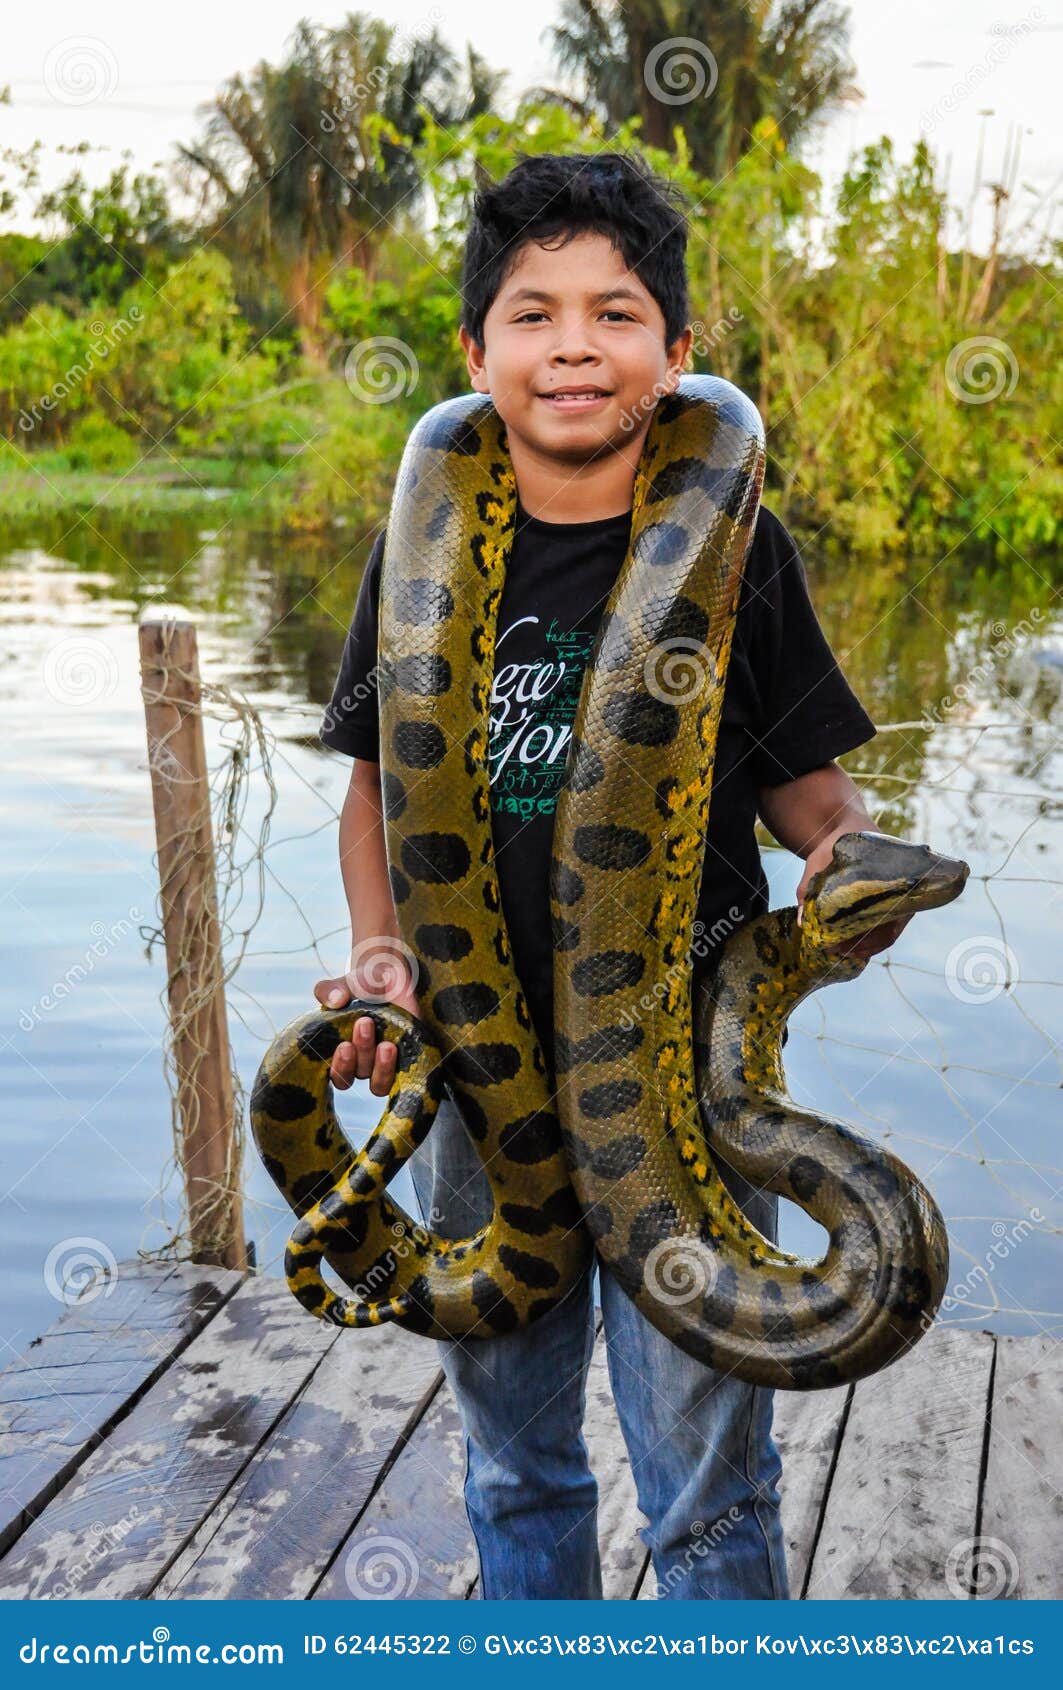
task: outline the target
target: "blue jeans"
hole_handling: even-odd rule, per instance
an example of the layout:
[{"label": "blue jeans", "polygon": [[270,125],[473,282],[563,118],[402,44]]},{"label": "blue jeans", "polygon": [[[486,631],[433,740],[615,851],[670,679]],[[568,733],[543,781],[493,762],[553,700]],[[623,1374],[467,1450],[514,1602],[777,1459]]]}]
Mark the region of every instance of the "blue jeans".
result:
[{"label": "blue jeans", "polygon": [[[610,1383],[642,1510],[649,1524],[639,1532],[650,1551],[659,1599],[787,1598],[789,1594],[777,1485],[782,1465],[771,1437],[772,1393],[708,1369],[671,1343],[639,1311],[602,1263],[598,1272]],[[438,1343],[441,1365],[455,1395],[466,1443],[465,1504],[479,1559],[482,1599],[601,1598],[602,1586],[597,1533],[597,1490],[582,1430],[588,1367],[595,1340],[594,1268],[592,1264],[555,1308],[527,1330]],[[408,1163],[423,1222],[450,1239],[468,1236],[489,1218],[492,1200],[479,1155],[449,1094],[424,1143]],[[727,1170],[727,1185],[755,1226],[774,1239],[777,1201]]]}]

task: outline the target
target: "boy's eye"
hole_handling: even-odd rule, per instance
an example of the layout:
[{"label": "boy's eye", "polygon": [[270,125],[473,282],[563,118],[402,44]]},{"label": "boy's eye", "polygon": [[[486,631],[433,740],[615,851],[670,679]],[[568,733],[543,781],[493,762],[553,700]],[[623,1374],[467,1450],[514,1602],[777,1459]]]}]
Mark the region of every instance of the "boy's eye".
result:
[{"label": "boy's eye", "polygon": [[[631,321],[635,320],[629,314],[613,309],[608,309],[601,314],[605,316],[618,317],[625,321]],[[546,314],[541,311],[528,311],[520,315],[515,321],[520,324],[534,317],[542,317]]]}]

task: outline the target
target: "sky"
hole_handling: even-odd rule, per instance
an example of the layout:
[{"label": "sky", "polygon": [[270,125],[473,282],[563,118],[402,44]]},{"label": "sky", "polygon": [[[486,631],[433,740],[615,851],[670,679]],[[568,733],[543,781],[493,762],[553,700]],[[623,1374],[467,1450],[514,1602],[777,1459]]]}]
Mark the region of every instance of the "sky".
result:
[{"label": "sky", "polygon": [[[409,32],[435,20],[459,57],[470,40],[491,66],[509,70],[508,94],[538,82],[556,82],[543,34],[557,9],[511,8],[474,0],[365,0],[361,7],[259,0],[254,8],[203,0],[185,0],[181,7],[150,8],[120,0],[59,0],[46,6],[19,8],[19,28],[8,32],[0,81],[10,86],[12,106],[0,106],[0,149],[27,147],[37,136],[45,141],[41,185],[52,186],[70,171],[71,159],[56,149],[85,140],[105,150],[88,155],[80,166],[91,181],[104,178],[130,148],[137,169],[172,163],[176,141],[193,139],[202,129],[197,109],[228,77],[264,58],[276,61],[300,16],[333,25],[351,10],[364,9]],[[863,99],[838,114],[806,157],[829,183],[836,182],[852,150],[889,133],[904,158],[924,133],[939,156],[938,181],[947,181],[950,201],[966,214],[982,153],[982,183],[999,178],[1009,144],[1021,143],[1019,180],[1008,228],[1045,228],[1063,187],[1063,127],[1058,119],[1063,48],[1063,0],[852,0],[850,49]],[[988,195],[983,185],[971,221],[973,246],[984,251],[989,228]],[[30,204],[23,204],[0,227],[32,228]],[[712,47],[711,5],[702,37]]]}]

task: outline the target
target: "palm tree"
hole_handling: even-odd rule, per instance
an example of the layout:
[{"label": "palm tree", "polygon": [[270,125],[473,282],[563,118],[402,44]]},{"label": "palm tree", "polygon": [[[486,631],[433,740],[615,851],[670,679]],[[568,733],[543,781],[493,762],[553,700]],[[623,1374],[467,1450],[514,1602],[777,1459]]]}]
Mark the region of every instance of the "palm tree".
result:
[{"label": "palm tree", "polygon": [[403,210],[413,210],[422,191],[412,152],[428,117],[448,127],[490,106],[501,80],[470,47],[464,89],[458,60],[435,31],[394,54],[395,27],[359,12],[328,30],[302,19],[295,29],[282,66],[261,62],[248,77],[234,76],[204,109],[205,135],[196,145],[178,147],[188,183],[199,185],[207,237],[230,249],[239,264],[264,264],[287,304],[305,354],[319,364],[324,358],[320,328],[325,286],[337,267],[360,266],[371,279],[384,227]]},{"label": "palm tree", "polygon": [[551,88],[530,90],[528,97],[553,100],[584,116],[594,113],[615,126],[638,116],[645,143],[671,151],[677,125],[684,129],[693,166],[713,181],[730,172],[750,146],[755,123],[770,116],[792,152],[841,104],[860,97],[847,51],[849,9],[827,0],[663,0],[562,0],[560,23],[546,32],[560,69],[577,79],[577,95]]}]

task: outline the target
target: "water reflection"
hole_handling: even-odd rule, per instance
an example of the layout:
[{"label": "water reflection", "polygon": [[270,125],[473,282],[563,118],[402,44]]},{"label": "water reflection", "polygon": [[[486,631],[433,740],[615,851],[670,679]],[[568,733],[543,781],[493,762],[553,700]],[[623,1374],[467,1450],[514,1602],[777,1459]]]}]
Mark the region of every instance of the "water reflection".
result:
[{"label": "water reflection", "polygon": [[[60,1312],[44,1268],[58,1242],[89,1237],[121,1259],[162,1238],[158,1187],[170,1150],[170,1103],[159,1064],[165,978],[161,946],[148,947],[158,893],[136,641],[137,616],[147,603],[181,602],[198,615],[203,673],[249,694],[273,733],[278,800],[263,880],[250,871],[229,902],[233,933],[249,930],[246,955],[229,995],[232,1038],[248,1085],[271,1032],[310,1005],[313,979],[343,969],[349,939],[336,855],[335,816],[348,780],[349,760],[321,751],[316,738],[372,536],[352,527],[349,542],[263,537],[241,527],[178,516],[149,526],[95,512],[89,521],[54,520],[5,535],[0,587],[6,660],[0,678],[3,723],[4,1275],[0,1283],[0,1332],[19,1349]],[[960,903],[919,918],[855,986],[830,987],[797,1011],[787,1052],[794,1095],[886,1136],[929,1182],[950,1221],[959,1286],[951,1317],[1021,1333],[1058,1328],[1059,1166],[1058,928],[1061,894],[1059,717],[1063,629],[1045,582],[1021,565],[994,570],[975,556],[909,565],[836,558],[808,544],[803,551],[818,610],[846,672],[877,723],[905,723],[845,759],[850,772],[869,778],[881,825],[969,859],[973,877]],[[248,1227],[269,1270],[275,1273],[291,1217],[248,1150]],[[238,837],[248,863],[267,799],[262,770],[254,770]],[[801,865],[776,849],[767,858],[774,902],[791,902]],[[338,1101],[353,1136],[365,1136],[379,1105],[362,1087]],[[208,763],[219,770],[232,744],[231,731],[207,720]],[[817,1228],[788,1210],[783,1242],[814,1249]]]}]

